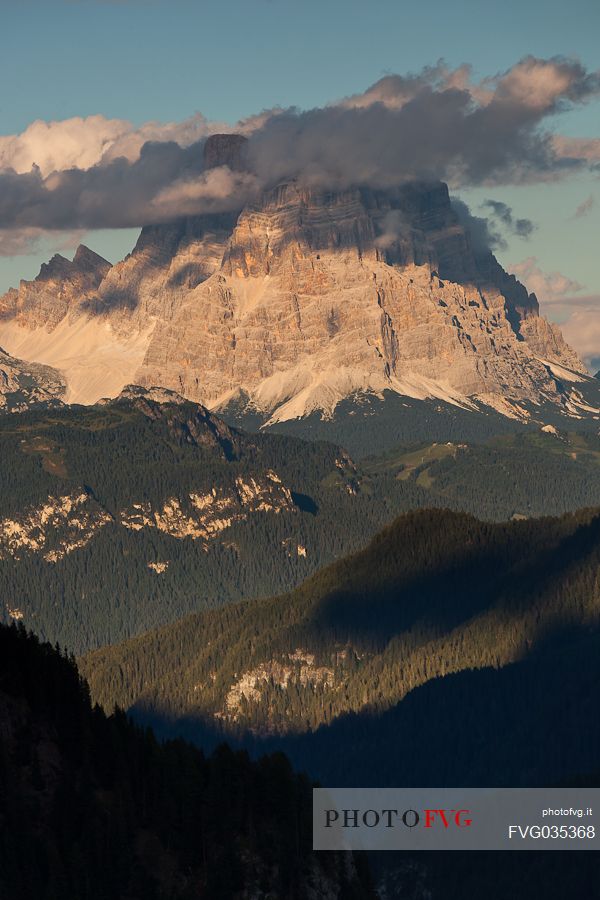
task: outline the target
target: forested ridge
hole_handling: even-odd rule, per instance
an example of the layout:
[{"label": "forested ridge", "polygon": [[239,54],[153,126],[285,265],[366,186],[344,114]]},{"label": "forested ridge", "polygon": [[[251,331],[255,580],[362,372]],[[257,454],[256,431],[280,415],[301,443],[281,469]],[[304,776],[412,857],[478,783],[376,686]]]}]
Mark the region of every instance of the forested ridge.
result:
[{"label": "forested ridge", "polygon": [[72,659],[27,634],[23,628],[0,626],[0,896],[9,900],[237,900],[248,898],[315,900],[321,897],[360,900],[372,896],[364,860],[347,854],[314,854],[312,848],[311,785],[307,778],[295,774],[282,753],[251,762],[247,754],[221,747],[209,757],[180,739],[159,745],[151,732],[133,725],[120,711],[109,717],[90,704],[88,691]]},{"label": "forested ridge", "polygon": [[[14,555],[0,547],[0,612],[6,621],[13,611],[41,636],[68,646],[76,652],[120,639],[175,619],[188,612],[246,596],[267,595],[290,588],[321,565],[359,546],[401,508],[422,504],[426,495],[413,485],[402,485],[396,493],[369,487],[355,496],[355,468],[346,453],[335,446],[270,435],[248,436],[232,431],[212,416],[209,421],[222,432],[218,439],[204,441],[206,428],[190,430],[199,409],[190,403],[175,407],[152,405],[150,411],[126,400],[101,407],[63,410],[51,415],[26,414],[0,423],[0,448],[4,462],[0,472],[0,518],[19,524],[30,516],[41,521],[41,512],[48,499],[80,494],[87,498],[84,509],[104,520],[102,527],[92,525],[84,546],[75,546],[79,532],[66,521],[46,524],[42,550],[25,545]],[[124,527],[119,515],[145,505],[150,507],[149,519],[174,499],[184,508],[191,494],[204,496],[213,491],[238,503],[230,524],[217,522],[221,530],[201,540],[153,527]],[[282,481],[278,500],[286,490],[290,499],[273,512],[257,501],[251,509],[241,507],[239,482],[266,484],[272,472]],[[69,517],[80,522],[79,509]],[[70,540],[72,549],[60,550]]]},{"label": "forested ridge", "polygon": [[[389,453],[354,463],[343,449],[327,443],[312,443],[273,433],[244,435],[192,403],[155,403],[141,394],[95,407],[26,413],[0,420],[0,521],[19,528],[28,517],[33,523],[18,551],[8,552],[0,534],[0,615],[4,621],[17,616],[44,638],[62,643],[77,653],[120,640],[173,621],[189,613],[244,598],[274,595],[290,589],[331,561],[357,549],[398,514],[411,509],[431,507],[459,509],[492,521],[553,514],[600,504],[600,438],[592,434],[550,434],[534,431],[498,436],[483,443],[426,443],[398,446]],[[146,510],[149,521],[175,499],[185,513],[191,494],[236,498],[240,484],[271,484],[268,472],[280,477],[279,502],[286,489],[290,498],[275,511],[257,501],[252,508],[237,507],[230,523],[218,523],[220,529],[202,540],[156,527],[124,527],[123,516]],[[43,525],[41,512],[50,500],[81,495],[92,523],[80,541],[81,510]]]},{"label": "forested ridge", "polygon": [[[87,409],[29,413],[0,426],[2,518],[22,521],[24,502],[35,507],[55,495],[84,490],[89,507],[112,517],[87,543],[50,564],[39,551],[0,560],[1,605],[26,611],[26,624],[78,651],[155,626],[161,627],[82,656],[78,666],[106,711],[94,710],[72,659],[16,629],[0,628],[0,698],[3,732],[0,778],[2,809],[0,889],[16,900],[244,897],[243,890],[276,897],[371,896],[362,863],[314,857],[310,851],[310,785],[287,762],[330,785],[549,784],[579,779],[595,785],[600,747],[600,439],[592,434],[532,432],[492,437],[484,442],[410,443],[354,463],[341,448],[277,435],[244,435],[191,404],[159,406],[140,398]],[[585,896],[599,871],[592,857],[557,867],[535,853],[507,865],[497,856],[390,858],[380,876],[398,896],[441,898],[530,898],[537,888]],[[171,496],[236,488],[236,479],[262,484],[271,470],[289,490],[290,504],[276,513],[258,509],[205,542],[119,524],[119,510],[144,502],[160,507]],[[64,536],[58,528],[43,547],[51,553],[60,549]],[[281,816],[292,806],[303,840]],[[230,806],[234,814],[213,824],[218,803]],[[115,703],[132,713],[137,726],[113,711]],[[150,723],[167,742],[163,747],[145,727]],[[170,561],[160,575],[147,565]]]},{"label": "forested ridge", "polygon": [[[379,534],[366,549],[322,570],[289,595],[237,604],[195,616],[126,643],[92,653],[81,661],[95,697],[108,706],[117,699],[141,721],[152,722],[163,735],[182,733],[208,747],[226,737],[255,755],[282,749],[296,765],[331,786],[548,786],[575,783],[597,786],[600,739],[600,511],[588,510],[560,517],[486,524],[463,514],[432,510],[407,513]],[[598,854],[541,852],[522,854],[376,854],[373,863],[380,896],[458,900],[479,897],[495,900],[592,896],[600,875]],[[234,686],[235,709],[226,706]]]},{"label": "forested ridge", "polygon": [[366,549],[323,569],[290,594],[240,603],[195,615],[127,642],[88,654],[81,664],[95,698],[109,709],[116,703],[156,722],[167,730],[183,729],[191,736],[222,733],[233,736],[308,733],[346,713],[381,713],[395,706],[417,688],[453,673],[499,668],[532,658],[572,635],[595,635],[600,621],[600,514],[592,510],[555,518],[486,524],[464,514],[432,510],[407,513],[377,535]]}]

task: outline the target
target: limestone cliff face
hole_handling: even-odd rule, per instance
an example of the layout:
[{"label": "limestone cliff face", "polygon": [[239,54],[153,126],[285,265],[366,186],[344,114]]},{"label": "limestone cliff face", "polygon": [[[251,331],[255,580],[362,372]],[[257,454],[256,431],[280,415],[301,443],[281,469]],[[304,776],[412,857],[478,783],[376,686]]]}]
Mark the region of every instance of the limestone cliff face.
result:
[{"label": "limestone cliff face", "polygon": [[295,507],[289,490],[274,471],[268,470],[262,478],[237,478],[233,490],[214,487],[203,493],[191,493],[182,497],[170,497],[157,507],[148,502],[134,504],[120,513],[120,524],[129,530],[156,529],[179,539],[188,538],[201,541],[206,546],[222,532],[234,525],[246,521],[254,513],[295,513]]},{"label": "limestone cliff face", "polygon": [[111,516],[104,510],[84,491],[74,491],[63,496],[50,496],[42,506],[25,510],[17,517],[0,519],[0,560],[10,557],[18,559],[31,554],[40,554],[46,562],[55,563],[74,550],[84,547],[88,544],[98,530],[111,521]]},{"label": "limestone cliff face", "polygon": [[66,494],[48,497],[43,504],[26,508],[18,514],[0,519],[0,561],[11,558],[18,560],[37,555],[49,564],[55,564],[72,552],[85,548],[109,522],[133,532],[156,530],[179,540],[188,539],[200,542],[204,550],[232,526],[248,522],[258,514],[297,514],[297,509],[290,490],[275,471],[269,469],[254,475],[237,476],[232,484],[215,486],[202,490],[170,496],[158,503],[142,499],[118,510],[116,515],[109,513],[85,489],[77,488]]},{"label": "limestone cliff face", "polygon": [[[190,218],[175,223],[144,228],[133,252],[114,267],[78,251],[72,264],[56,256],[36,280],[0,298],[0,339],[11,353],[30,345],[32,358],[59,367],[69,381],[68,401],[90,402],[117,393],[127,382],[167,388],[214,409],[240,398],[276,422],[319,410],[329,414],[340,400],[356,393],[390,390],[414,397],[437,397],[465,405],[476,397],[510,414],[520,414],[523,401],[538,404],[549,400],[569,409],[568,382],[588,377],[583,365],[555,327],[539,317],[537,298],[501,267],[490,252],[478,256],[453,208],[445,184],[411,184],[387,191],[356,189],[332,192],[310,189],[293,182],[276,187],[240,212]],[[215,135],[206,143],[205,166],[243,166],[244,141],[233,135]],[[70,322],[68,354],[64,349],[66,321]],[[36,330],[36,340],[22,341],[28,330]]]},{"label": "limestone cliff face", "polygon": [[257,408],[271,412],[274,418],[290,418],[318,409],[331,411],[337,401],[357,391],[391,389],[414,396],[437,396],[452,399],[481,396],[487,401],[561,400],[559,386],[546,362],[556,363],[582,374],[584,367],[554,327],[539,318],[537,300],[490,256],[476,259],[464,230],[454,214],[445,185],[415,185],[381,194],[357,190],[327,195],[287,183],[241,213],[217,272],[187,295],[171,320],[158,323],[137,378],[143,385],[164,384],[212,407],[228,402],[241,388]]},{"label": "limestone cliff face", "polygon": [[133,251],[126,259],[114,266],[98,288],[88,299],[88,313],[106,317],[119,334],[126,335],[132,326],[141,332],[157,319],[169,321],[187,294],[213,274],[219,267],[231,233],[235,224],[235,217],[230,214],[193,217],[172,224],[144,227]]},{"label": "limestone cliff face", "polygon": [[39,275],[32,281],[21,281],[19,289],[10,289],[0,300],[0,320],[12,320],[30,329],[41,326],[50,331],[64,318],[79,312],[81,305],[85,303],[88,296],[96,291],[110,268],[110,263],[83,245],[79,245],[72,262],[57,253],[47,264],[42,265]]},{"label": "limestone cliff face", "polygon": [[0,348],[0,413],[7,412],[19,412],[34,405],[51,406],[60,405],[66,389],[65,383],[58,372],[48,367],[32,363],[28,363],[10,356]]},{"label": "limestone cliff face", "polygon": [[[132,253],[114,267],[101,284],[95,296],[89,299],[89,308],[93,313],[108,315],[113,326],[122,333],[127,333],[133,325],[141,330],[155,320],[170,320],[180,305],[185,295],[207,279],[219,268],[237,218],[235,213],[192,216],[172,223],[144,227]],[[239,135],[216,135],[209,136],[204,147],[204,167],[208,169],[225,165],[233,169],[241,168],[242,154],[246,139]]]}]

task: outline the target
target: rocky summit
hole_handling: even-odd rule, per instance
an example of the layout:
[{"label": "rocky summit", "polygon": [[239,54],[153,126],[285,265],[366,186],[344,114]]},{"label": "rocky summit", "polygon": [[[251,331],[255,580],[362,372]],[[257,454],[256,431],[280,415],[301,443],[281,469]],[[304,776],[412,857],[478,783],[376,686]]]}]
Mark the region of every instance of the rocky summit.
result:
[{"label": "rocky summit", "polygon": [[[483,403],[512,418],[525,418],[532,405],[549,405],[569,415],[596,414],[583,399],[582,384],[592,380],[578,356],[565,342],[558,328],[540,316],[536,297],[503,269],[489,250],[478,250],[444,183],[410,183],[379,191],[357,187],[331,191],[291,181],[277,185],[238,211],[192,217],[143,228],[132,254],[114,266],[80,246],[72,263],[55,256],[33,282],[25,282],[0,298],[0,342],[9,352],[61,370],[67,383],[66,402],[90,403],[119,393],[127,383],[168,388],[213,410],[235,404],[256,412],[271,424],[317,413],[327,418],[344,399],[393,393],[418,399],[433,398],[470,409]],[[213,135],[205,144],[205,167],[244,165],[244,140],[236,135]]]}]

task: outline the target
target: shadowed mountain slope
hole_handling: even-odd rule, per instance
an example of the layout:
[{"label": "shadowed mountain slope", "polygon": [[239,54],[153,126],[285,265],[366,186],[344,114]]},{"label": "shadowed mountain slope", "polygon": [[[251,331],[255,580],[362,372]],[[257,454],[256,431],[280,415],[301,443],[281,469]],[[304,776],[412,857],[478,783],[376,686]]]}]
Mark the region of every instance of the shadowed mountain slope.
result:
[{"label": "shadowed mountain slope", "polygon": [[600,518],[592,511],[551,519],[488,524],[448,511],[429,510],[404,515],[379,534],[364,551],[326,567],[290,594],[267,600],[250,601],[194,616],[121,645],[96,651],[81,661],[94,697],[109,708],[115,702],[163,725],[167,732],[183,729],[187,735],[215,733],[262,736],[310,732],[348,712],[381,713],[397,705],[423,685],[455,673],[502,668],[534,657],[548,647],[562,647],[573,634],[596,634],[600,620]]},{"label": "shadowed mountain slope", "polygon": [[0,751],[0,895],[13,900],[106,900],[110,897],[131,900],[230,900],[235,897],[288,897],[292,900],[366,898],[372,896],[362,864],[349,854],[313,854],[310,782],[294,773],[282,754],[251,762],[246,755],[223,747],[209,757],[181,741],[160,745],[149,730],[136,729],[120,712],[108,718],[90,705],[86,684],[80,680],[74,662],[19,629],[0,626],[0,708],[2,725]]}]

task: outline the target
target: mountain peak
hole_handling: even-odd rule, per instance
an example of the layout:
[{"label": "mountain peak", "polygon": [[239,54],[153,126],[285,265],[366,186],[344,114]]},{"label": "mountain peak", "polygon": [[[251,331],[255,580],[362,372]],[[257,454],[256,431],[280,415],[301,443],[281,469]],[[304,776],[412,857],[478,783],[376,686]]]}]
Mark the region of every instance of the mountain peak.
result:
[{"label": "mountain peak", "polygon": [[111,267],[109,262],[81,243],[77,248],[72,261],[59,253],[54,254],[48,262],[41,265],[40,271],[35,280],[41,282],[53,279],[67,279],[76,274],[97,274],[100,278],[104,276]]},{"label": "mountain peak", "polygon": [[72,264],[67,258],[56,252],[47,263],[42,263],[36,281],[44,281],[52,278],[65,277],[68,273]]},{"label": "mountain peak", "polygon": [[227,166],[233,170],[243,170],[243,153],[247,140],[243,135],[232,133],[224,134],[213,134],[208,137],[204,146],[204,164],[206,169],[222,166]]},{"label": "mountain peak", "polygon": [[126,386],[115,400],[103,400],[101,405],[123,402],[131,404],[145,416],[153,421],[162,420],[166,422],[173,437],[182,443],[211,448],[217,451],[223,458],[234,459],[239,455],[240,439],[237,431],[231,428],[222,420],[200,404],[191,402],[174,391],[155,386],[148,388],[133,384]]},{"label": "mountain peak", "polygon": [[[420,181],[380,190],[349,186],[343,190],[287,182],[265,192],[239,213],[205,214],[143,229],[133,254],[113,267],[82,244],[71,262],[58,254],[41,270],[39,278],[0,298],[0,339],[12,355],[23,354],[25,328],[44,327],[44,361],[57,366],[76,385],[70,401],[90,403],[130,382],[169,389],[205,407],[223,410],[247,397],[249,413],[269,425],[317,413],[331,417],[339,403],[357,395],[383,397],[385,391],[419,400],[434,398],[469,410],[477,400],[511,417],[526,418],[523,402],[539,406],[549,402],[568,415],[583,409],[581,393],[569,384],[587,380],[585,368],[555,326],[540,317],[536,297],[502,268],[489,249],[483,254],[454,206],[445,183]],[[247,139],[238,134],[213,134],[204,142],[204,166],[241,168]],[[71,323],[85,316],[86,340],[80,342],[87,371],[96,373],[81,383],[81,366],[57,325]],[[113,341],[107,351],[106,325]],[[19,319],[18,332],[8,320]]]},{"label": "mountain peak", "polygon": [[109,262],[101,256],[83,244],[79,244],[75,253],[72,264],[79,269],[93,270],[104,268],[107,272],[111,265]]},{"label": "mountain peak", "polygon": [[115,401],[110,400],[102,402],[136,401],[139,400],[146,400],[161,404],[170,404],[181,405],[189,401],[176,392],[159,386],[154,386],[147,388],[134,384],[128,384],[122,390]]}]

